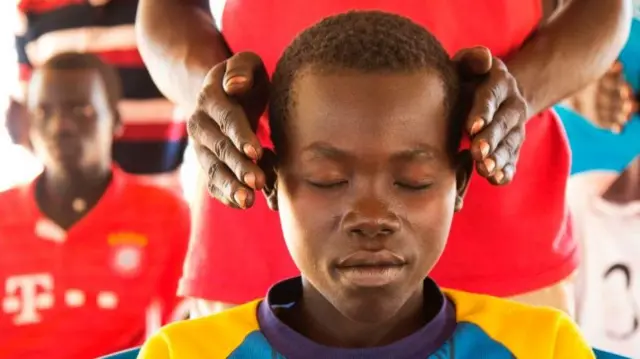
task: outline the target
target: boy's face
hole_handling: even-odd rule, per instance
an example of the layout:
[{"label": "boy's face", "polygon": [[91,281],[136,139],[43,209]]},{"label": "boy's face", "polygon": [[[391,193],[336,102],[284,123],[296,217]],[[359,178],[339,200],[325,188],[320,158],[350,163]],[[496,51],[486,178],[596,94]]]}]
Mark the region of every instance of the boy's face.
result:
[{"label": "boy's face", "polygon": [[36,153],[48,168],[59,168],[73,171],[91,167],[110,159],[110,150],[113,136],[115,115],[110,106],[104,84],[96,70],[54,70],[45,68],[36,72],[31,82],[27,104],[31,120],[31,137]]},{"label": "boy's face", "polygon": [[335,75],[318,75],[308,71],[295,79],[291,120],[286,123],[287,156],[280,159],[278,170],[278,205],[286,242],[293,258],[307,281],[345,316],[354,320],[371,322],[391,318],[412,296],[419,295],[423,280],[437,261],[444,248],[451,224],[457,192],[456,169],[447,151],[448,121],[444,105],[445,93],[440,77],[430,72],[411,74],[364,74],[346,71]]}]

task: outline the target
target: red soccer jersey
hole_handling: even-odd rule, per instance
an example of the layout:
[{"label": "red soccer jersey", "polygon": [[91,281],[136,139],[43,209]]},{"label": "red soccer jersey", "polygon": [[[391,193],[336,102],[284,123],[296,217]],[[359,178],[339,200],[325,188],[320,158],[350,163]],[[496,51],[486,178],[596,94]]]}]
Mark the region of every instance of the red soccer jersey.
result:
[{"label": "red soccer jersey", "polygon": [[66,232],[42,215],[36,203],[34,194],[35,182],[0,193],[0,334],[0,358],[90,359],[139,344],[145,339],[147,326],[171,319],[179,303],[176,291],[189,236],[189,210],[184,202],[166,190],[141,184],[136,178],[114,169],[112,182],[96,206]]},{"label": "red soccer jersey", "polygon": [[[440,285],[451,288],[500,296],[519,294],[552,284],[568,276],[577,266],[576,244],[566,230],[565,188],[569,170],[569,152],[563,129],[555,115],[549,110],[529,120],[526,126],[526,140],[521,150],[515,179],[510,185],[502,187],[491,186],[485,178],[472,177],[462,212],[455,215],[447,248],[431,275]],[[227,0],[221,17],[217,19],[227,43],[234,52],[253,51],[261,56],[271,73],[281,53],[296,34],[327,16],[353,9],[376,9],[403,15],[424,26],[438,38],[451,55],[462,48],[484,45],[496,55],[503,58],[520,48],[526,39],[537,29],[542,17],[541,0],[413,0],[399,1],[343,0],[301,1]],[[199,227],[193,229],[196,236],[188,255],[181,287],[182,294],[237,304],[261,296],[269,286],[277,281],[297,274],[297,270],[289,256],[283,240],[277,213],[269,211],[262,196],[258,197],[253,209],[246,211],[230,209],[212,199],[205,202]],[[259,133],[264,143],[269,142],[264,118]]]}]

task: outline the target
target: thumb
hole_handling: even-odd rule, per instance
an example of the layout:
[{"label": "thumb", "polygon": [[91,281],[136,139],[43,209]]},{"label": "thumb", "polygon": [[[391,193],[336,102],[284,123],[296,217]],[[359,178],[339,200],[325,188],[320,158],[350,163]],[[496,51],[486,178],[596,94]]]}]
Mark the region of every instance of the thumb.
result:
[{"label": "thumb", "polygon": [[250,52],[242,52],[237,54],[236,54],[226,60],[226,64],[225,73],[223,79],[223,87],[225,92],[231,96],[244,94],[250,90],[255,82],[256,81],[255,76],[262,73],[266,74],[262,60],[257,54]]},{"label": "thumb", "polygon": [[468,48],[458,51],[454,56],[452,60],[456,63],[459,73],[463,78],[483,75],[489,72],[492,66],[493,60],[491,52],[488,48],[481,46]]}]

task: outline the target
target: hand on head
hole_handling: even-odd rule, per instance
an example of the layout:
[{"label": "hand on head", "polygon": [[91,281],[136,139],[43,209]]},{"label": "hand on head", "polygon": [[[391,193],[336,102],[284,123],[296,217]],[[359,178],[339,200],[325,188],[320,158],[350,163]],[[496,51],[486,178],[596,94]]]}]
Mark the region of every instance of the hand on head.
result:
[{"label": "hand on head", "polygon": [[260,58],[253,53],[246,52],[237,54],[212,68],[205,79],[198,101],[197,109],[188,122],[188,132],[196,144],[196,150],[200,164],[208,175],[208,189],[211,195],[226,205],[239,208],[250,208],[254,201],[254,190],[262,190],[265,184],[265,174],[256,163],[262,158],[264,151],[255,133],[260,118],[266,107],[268,99],[269,81],[268,75]]},{"label": "hand on head", "polygon": [[[255,133],[261,115],[266,108],[269,96],[269,77],[261,60],[255,53],[244,52],[235,55],[211,69],[203,85],[196,110],[188,122],[189,134],[195,142],[199,160],[208,177],[208,189],[211,195],[226,205],[238,208],[250,208],[255,200],[254,190],[263,190],[271,173],[264,170],[271,164],[257,165],[266,153],[270,163],[273,154],[263,149]],[[499,185],[509,183],[514,176],[520,147],[524,139],[524,123],[527,118],[527,105],[519,91],[515,80],[502,61],[492,56],[486,48],[479,47],[462,50],[454,58],[458,63],[463,82],[472,93],[471,104],[466,127],[472,139],[471,150],[478,173],[494,184]]]},{"label": "hand on head", "polygon": [[509,183],[515,174],[517,161],[520,149],[525,137],[525,122],[529,116],[526,102],[519,90],[516,80],[509,72],[506,66],[500,59],[493,57],[489,50],[483,47],[477,47],[460,50],[453,58],[459,63],[459,70],[465,92],[470,96],[470,108],[467,121],[465,126],[471,138],[471,152],[476,165],[477,172],[495,185],[501,185]]}]

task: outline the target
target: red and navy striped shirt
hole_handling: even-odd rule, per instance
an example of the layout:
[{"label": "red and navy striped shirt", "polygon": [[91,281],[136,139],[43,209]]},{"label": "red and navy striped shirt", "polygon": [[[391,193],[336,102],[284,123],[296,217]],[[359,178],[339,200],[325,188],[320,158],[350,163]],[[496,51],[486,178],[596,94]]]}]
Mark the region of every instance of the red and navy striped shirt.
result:
[{"label": "red and navy striped shirt", "polygon": [[19,0],[17,7],[20,26],[16,33],[16,45],[20,70],[20,79],[23,89],[30,76],[31,69],[40,65],[52,56],[62,52],[73,51],[96,54],[105,62],[117,68],[123,84],[123,99],[119,105],[125,130],[113,145],[113,157],[123,170],[130,173],[147,175],[165,173],[177,169],[182,162],[187,140],[184,116],[179,115],[174,105],[165,99],[154,84],[138,52],[134,30],[138,0]]}]

